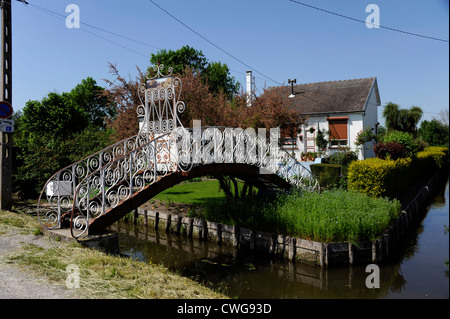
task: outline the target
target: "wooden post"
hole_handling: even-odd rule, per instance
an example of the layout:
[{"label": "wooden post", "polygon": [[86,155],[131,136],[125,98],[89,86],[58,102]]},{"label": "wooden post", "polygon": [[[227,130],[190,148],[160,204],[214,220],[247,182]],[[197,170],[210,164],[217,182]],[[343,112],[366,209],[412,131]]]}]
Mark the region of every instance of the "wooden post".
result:
[{"label": "wooden post", "polygon": [[138,218],[139,217],[138,208],[135,208],[133,218],[134,220],[133,221],[136,226]]},{"label": "wooden post", "polygon": [[240,237],[239,239],[240,235],[240,230],[239,232],[240,228],[238,226],[234,226],[233,242],[233,246],[238,247],[239,245]]},{"label": "wooden post", "polygon": [[349,264],[353,264],[354,260],[353,250],[353,246],[351,242],[348,242],[348,248],[349,260]]},{"label": "wooden post", "polygon": [[144,221],[146,227],[148,224],[148,210],[144,210]]},{"label": "wooden post", "polygon": [[166,221],[165,231],[167,234],[170,230],[171,220],[172,216],[171,214],[167,214]]},{"label": "wooden post", "polygon": [[154,229],[157,230],[158,230],[159,218],[159,212],[155,212]]},{"label": "wooden post", "polygon": [[296,249],[296,239],[294,237],[290,237],[289,239],[288,250],[288,257],[290,261],[294,261],[295,257]]}]

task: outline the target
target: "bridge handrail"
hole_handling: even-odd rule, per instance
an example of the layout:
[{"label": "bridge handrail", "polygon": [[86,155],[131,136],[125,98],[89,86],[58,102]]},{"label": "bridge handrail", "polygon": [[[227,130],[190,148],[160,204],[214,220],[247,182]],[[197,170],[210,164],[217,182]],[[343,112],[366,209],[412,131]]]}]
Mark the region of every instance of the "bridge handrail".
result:
[{"label": "bridge handrail", "polygon": [[[114,174],[107,176],[106,171],[109,168],[116,165],[122,161],[132,157],[136,153],[144,150],[151,145],[155,144],[154,150],[156,151],[156,141],[162,140],[166,137],[170,137],[174,132],[169,132],[154,138],[124,155],[119,157],[87,175],[78,185],[74,193],[74,200],[72,206],[70,221],[70,229],[73,237],[80,237],[88,230],[91,211],[97,210],[95,218],[105,213],[105,202],[107,195],[109,200],[115,201],[115,206],[119,205],[119,197],[127,194],[119,190],[119,192],[115,194],[107,194],[110,188],[111,189],[120,182],[120,171],[115,172],[119,174]],[[99,192],[95,196],[102,195],[102,206],[100,207],[91,200],[90,197],[92,191],[89,187],[91,182],[95,186],[100,186],[100,189],[95,189]],[[108,190],[105,184],[106,181],[112,178],[112,183]],[[127,198],[133,194],[133,185],[130,185],[129,192]],[[127,171],[133,172],[132,166],[124,165]],[[74,235],[74,228],[80,231],[80,234]],[[100,173],[103,176],[100,178],[96,178],[96,174]],[[75,210],[79,215],[74,217]],[[157,170],[157,165],[154,165],[154,169]],[[144,183],[139,185],[143,187]],[[134,161],[130,160],[130,164]],[[156,179],[156,175],[154,175],[155,181]],[[122,190],[127,191],[123,187]],[[99,208],[102,212],[98,212]],[[86,214],[82,213],[86,210]],[[153,154],[156,158],[156,153]]]},{"label": "bridge handrail", "polygon": [[[281,176],[297,187],[312,189],[319,187],[317,180],[308,169],[300,163],[290,154],[277,145],[275,150],[268,147],[266,139],[254,135],[254,142],[247,135],[245,130],[225,127],[202,127],[203,133],[200,137],[200,146],[194,136],[195,129],[179,127],[177,130],[157,137],[119,157],[86,176],[78,185],[75,191],[71,217],[71,228],[72,236],[77,237],[81,236],[88,231],[90,219],[96,218],[106,213],[107,202],[113,208],[121,202],[134,194],[134,187],[144,188],[146,183],[152,184],[165,175],[179,170],[188,171],[192,166],[214,162],[239,162],[258,166]],[[237,132],[241,134],[231,136],[231,143],[234,143],[233,137],[237,138],[235,145],[231,145],[231,154],[227,154],[227,147],[225,141],[226,134]],[[213,134],[210,141],[214,143],[214,155],[206,153],[211,150],[206,147],[203,138],[208,138],[209,134]],[[247,142],[246,150],[241,148],[240,143]],[[268,157],[276,153],[276,157],[271,159]],[[74,229],[79,233],[74,235]],[[168,159],[168,162],[160,161]],[[174,162],[172,155],[176,158]],[[76,210],[78,215],[74,216]]]},{"label": "bridge handrail", "polygon": [[[61,169],[51,176],[44,185],[38,199],[37,212],[38,218],[42,226],[50,229],[60,227],[61,223],[61,214],[69,212],[72,207],[71,203],[71,199],[78,184],[77,181],[81,180],[92,172],[102,167],[105,163],[115,159],[116,157],[127,153],[138,145],[141,145],[150,139],[149,133],[144,134],[140,133],[117,142],[78,161]],[[43,207],[44,193],[48,203],[48,207]],[[44,212],[41,215],[41,207]]]}]

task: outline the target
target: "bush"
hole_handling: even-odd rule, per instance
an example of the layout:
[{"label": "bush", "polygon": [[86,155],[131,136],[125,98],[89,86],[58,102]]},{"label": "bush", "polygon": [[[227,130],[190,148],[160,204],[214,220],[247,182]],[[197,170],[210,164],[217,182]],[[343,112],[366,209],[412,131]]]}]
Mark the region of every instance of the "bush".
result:
[{"label": "bush", "polygon": [[444,124],[434,119],[430,121],[426,120],[422,122],[418,131],[418,136],[431,145],[448,145],[449,141],[449,126]]},{"label": "bush", "polygon": [[449,152],[448,148],[444,147],[427,147],[423,151],[418,153],[417,157],[420,159],[424,159],[430,157],[432,158],[434,163],[437,167],[437,168],[441,168],[448,164],[449,160]]},{"label": "bush", "polygon": [[405,146],[404,145],[397,142],[381,142],[374,146],[374,151],[376,156],[381,159],[391,159],[395,160],[400,158],[404,158],[408,157],[408,152]]},{"label": "bush", "polygon": [[321,188],[330,188],[339,187],[341,179],[343,176],[342,171],[343,167],[339,164],[311,164],[310,167],[312,173],[318,178]]},{"label": "bush", "polygon": [[396,142],[400,144],[404,145],[407,150],[408,157],[414,158],[419,150],[419,144],[414,138],[412,134],[406,132],[396,131],[392,131],[385,134],[382,139],[381,142]]},{"label": "bush", "polygon": [[387,196],[391,198],[397,197],[410,185],[419,181],[419,180],[429,176],[441,168],[448,164],[448,149],[441,147],[430,147],[421,152],[417,153],[416,159],[402,158],[395,160],[385,160],[377,158],[373,158],[354,162],[349,166],[348,179],[348,189],[372,196],[376,197]]},{"label": "bush", "polygon": [[343,149],[331,155],[326,158],[326,161],[331,164],[337,164],[347,166],[353,161],[357,160],[358,156],[356,152],[345,149]]},{"label": "bush", "polygon": [[348,189],[375,197],[383,197],[387,196],[393,198],[397,196],[400,190],[410,182],[408,171],[412,159],[384,160],[377,158],[371,158],[361,161],[356,161],[349,165],[348,180]]}]

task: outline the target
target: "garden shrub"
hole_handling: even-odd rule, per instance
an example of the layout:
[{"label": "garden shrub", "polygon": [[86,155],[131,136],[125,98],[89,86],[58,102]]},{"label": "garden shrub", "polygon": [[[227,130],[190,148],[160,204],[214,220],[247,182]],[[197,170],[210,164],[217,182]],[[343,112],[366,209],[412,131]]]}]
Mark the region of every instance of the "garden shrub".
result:
[{"label": "garden shrub", "polygon": [[407,150],[408,154],[408,157],[414,158],[419,150],[419,143],[414,139],[413,135],[407,132],[397,131],[390,131],[383,136],[381,142],[396,142],[401,144],[405,146]]},{"label": "garden shrub", "polygon": [[342,165],[347,166],[353,161],[357,160],[358,156],[356,152],[345,149],[343,149],[339,151],[333,154],[332,154],[326,159],[328,163],[333,164],[338,164]]},{"label": "garden shrub", "polygon": [[372,158],[361,161],[356,161],[349,165],[348,180],[348,189],[376,197],[386,196],[391,198],[398,197],[405,188],[423,178],[429,176],[441,168],[448,164],[448,149],[443,147],[428,147],[423,151],[418,153],[414,159],[408,158],[402,158],[395,160],[390,159],[386,160],[378,158]]},{"label": "garden shrub", "polygon": [[423,151],[418,153],[417,156],[419,159],[431,157],[433,160],[435,165],[439,168],[441,168],[448,164],[449,156],[449,152],[448,148],[444,147],[428,147],[423,150]]},{"label": "garden shrub", "polygon": [[312,173],[318,178],[321,188],[328,188],[339,187],[340,181],[342,177],[342,165],[338,164],[312,164],[310,167]]},{"label": "garden shrub", "polygon": [[410,174],[407,173],[412,160],[410,158],[394,160],[384,160],[377,158],[371,158],[365,160],[352,162],[349,167],[348,174],[348,189],[375,197],[389,197],[394,198],[402,188],[410,183]]},{"label": "garden shrub", "polygon": [[391,159],[395,160],[400,158],[404,158],[408,157],[408,152],[405,146],[404,145],[397,142],[381,142],[374,146],[374,152],[377,157],[381,159]]}]

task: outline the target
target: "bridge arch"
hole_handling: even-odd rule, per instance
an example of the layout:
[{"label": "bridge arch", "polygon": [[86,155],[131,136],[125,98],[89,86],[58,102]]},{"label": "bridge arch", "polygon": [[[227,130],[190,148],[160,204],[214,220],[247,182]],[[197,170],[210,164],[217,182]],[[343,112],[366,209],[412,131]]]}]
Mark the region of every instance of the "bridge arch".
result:
[{"label": "bridge arch", "polygon": [[155,196],[163,191],[172,187],[180,183],[197,177],[212,176],[231,176],[236,177],[253,184],[258,188],[263,189],[267,187],[273,187],[287,190],[292,188],[292,185],[276,174],[260,174],[260,168],[252,165],[239,163],[213,163],[200,166],[197,166],[186,172],[178,171],[167,175],[156,182],[148,186],[128,199],[124,201],[104,214],[92,220],[89,225],[89,231],[93,232],[101,230],[105,228],[123,217],[128,213],[139,207]]}]

